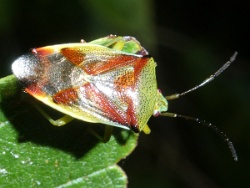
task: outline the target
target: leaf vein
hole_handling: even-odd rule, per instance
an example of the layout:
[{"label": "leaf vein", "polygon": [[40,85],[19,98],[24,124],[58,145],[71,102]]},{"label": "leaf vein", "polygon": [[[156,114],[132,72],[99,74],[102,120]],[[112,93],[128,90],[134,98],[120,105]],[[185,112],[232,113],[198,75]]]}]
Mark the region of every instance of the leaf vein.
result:
[{"label": "leaf vein", "polygon": [[83,177],[77,178],[73,180],[69,181],[68,182],[57,187],[58,188],[62,188],[66,187],[71,186],[85,180],[87,176],[88,178],[93,177],[102,173],[108,170],[110,170],[119,166],[115,165],[110,165],[112,166],[107,166],[107,167],[94,172],[88,175],[86,175]]}]

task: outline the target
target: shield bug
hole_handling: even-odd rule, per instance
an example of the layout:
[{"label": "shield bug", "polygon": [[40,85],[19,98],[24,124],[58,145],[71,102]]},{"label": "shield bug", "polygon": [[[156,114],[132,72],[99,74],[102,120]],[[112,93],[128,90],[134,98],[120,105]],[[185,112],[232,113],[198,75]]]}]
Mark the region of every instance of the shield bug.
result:
[{"label": "shield bug", "polygon": [[[13,63],[12,68],[14,74],[23,85],[26,92],[47,105],[67,115],[58,120],[53,120],[38,107],[45,117],[52,123],[59,126],[65,124],[75,118],[81,120],[93,123],[101,123],[107,125],[107,132],[111,133],[112,127],[118,127],[136,132],[142,132],[149,134],[150,130],[147,124],[148,120],[152,115],[156,116],[160,115],[172,117],[179,117],[196,121],[210,127],[222,136],[225,141],[227,142],[236,161],[237,157],[233,146],[224,133],[220,131],[213,125],[192,117],[165,112],[169,109],[167,100],[175,99],[188,93],[202,86],[211,81],[222,72],[234,61],[236,54],[214,74],[208,78],[199,85],[185,92],[164,97],[157,88],[157,84],[155,72],[156,64],[154,60],[135,38],[127,36],[123,37],[119,36],[111,35],[90,42],[72,43],[49,46],[33,49],[31,53],[21,56]],[[108,140],[108,136],[103,140]]]}]

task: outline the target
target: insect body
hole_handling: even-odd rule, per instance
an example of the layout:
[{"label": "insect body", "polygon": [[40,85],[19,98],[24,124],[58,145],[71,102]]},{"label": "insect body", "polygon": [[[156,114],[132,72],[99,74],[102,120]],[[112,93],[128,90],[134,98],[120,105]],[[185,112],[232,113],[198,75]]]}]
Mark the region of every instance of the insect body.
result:
[{"label": "insect body", "polygon": [[32,53],[22,56],[15,61],[12,66],[14,74],[21,82],[25,86],[25,91],[44,103],[72,117],[89,122],[97,123],[101,123],[126,129],[131,129],[137,132],[143,131],[149,133],[147,122],[151,115],[163,110],[167,111],[167,100],[158,92],[155,74],[156,62],[149,56],[147,51],[132,37],[123,37],[109,36],[89,43],[77,43],[57,45],[33,49]]},{"label": "insect body", "polygon": [[13,63],[12,68],[14,74],[17,78],[24,86],[25,91],[37,99],[57,110],[67,115],[67,118],[63,118],[59,121],[50,121],[56,125],[63,125],[74,118],[88,122],[105,124],[110,126],[114,126],[126,129],[131,129],[135,132],[144,131],[147,135],[150,131],[147,122],[152,115],[156,116],[160,115],[172,117],[179,117],[193,120],[208,126],[214,130],[227,142],[236,161],[238,159],[233,146],[224,133],[213,125],[192,117],[179,115],[174,113],[168,113],[168,104],[167,100],[175,99],[188,93],[202,86],[211,81],[226,69],[234,60],[237,53],[216,72],[200,84],[185,92],[164,97],[158,89],[156,80],[155,71],[156,64],[154,60],[135,38],[110,35],[87,43],[73,43],[49,46],[33,49],[31,53],[20,57]]}]

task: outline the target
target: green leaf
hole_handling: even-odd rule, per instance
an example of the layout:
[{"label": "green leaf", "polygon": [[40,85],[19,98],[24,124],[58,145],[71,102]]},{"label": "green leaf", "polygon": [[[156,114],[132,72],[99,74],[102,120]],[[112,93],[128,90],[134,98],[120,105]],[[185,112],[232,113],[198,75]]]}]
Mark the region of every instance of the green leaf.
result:
[{"label": "green leaf", "polygon": [[14,98],[19,93],[20,95],[20,87],[18,83],[18,81],[14,75],[10,75],[0,79],[0,102],[4,101],[8,99],[10,97]]},{"label": "green leaf", "polygon": [[104,125],[90,124],[80,121],[74,121],[62,127],[57,127],[53,126],[30,105],[24,102],[20,102],[20,98],[16,98],[20,93],[14,76],[11,76],[0,79],[0,95],[1,99],[0,120],[0,183],[2,187],[96,187],[126,187],[127,183],[127,178],[125,174],[122,170],[116,163],[130,154],[136,146],[138,135],[126,130],[115,129],[115,132],[108,143],[104,143],[100,142],[93,136],[86,131],[90,126],[101,133]]}]

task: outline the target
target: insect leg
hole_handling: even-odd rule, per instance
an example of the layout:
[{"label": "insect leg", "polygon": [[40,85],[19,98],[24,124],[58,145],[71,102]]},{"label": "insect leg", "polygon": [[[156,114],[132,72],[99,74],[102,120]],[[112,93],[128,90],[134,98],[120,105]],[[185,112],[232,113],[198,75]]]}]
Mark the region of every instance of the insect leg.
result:
[{"label": "insect leg", "polygon": [[151,131],[148,125],[145,125],[143,129],[142,129],[145,134],[150,134]]},{"label": "insect leg", "polygon": [[97,44],[102,46],[106,46],[106,47],[115,49],[119,50],[123,49],[124,44],[126,40],[122,37],[114,35],[110,35],[106,37],[105,37],[95,40],[88,42],[91,44]]},{"label": "insect leg", "polygon": [[104,143],[108,142],[109,141],[113,131],[114,126],[113,128],[113,126],[105,125],[105,130],[104,135],[102,138],[94,129],[90,128],[89,127],[88,131],[99,140]]},{"label": "insect leg", "polygon": [[106,125],[104,134],[103,141],[105,143],[109,141],[112,134],[113,130],[114,127],[112,126]]},{"label": "insect leg", "polygon": [[63,116],[63,117],[56,120],[52,119],[41,107],[36,104],[33,103],[33,104],[40,113],[52,124],[56,126],[62,126],[68,123],[74,119],[74,118],[68,115]]},{"label": "insect leg", "polygon": [[112,47],[112,49],[118,50],[122,50],[124,46],[125,42],[125,41],[121,39],[121,40],[116,41],[116,42]]}]

